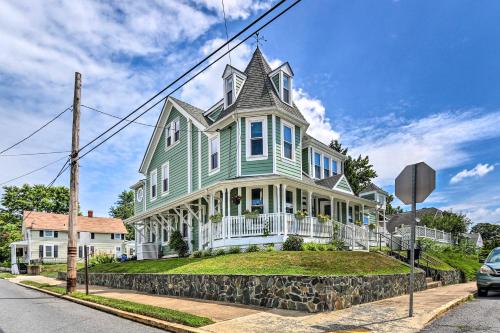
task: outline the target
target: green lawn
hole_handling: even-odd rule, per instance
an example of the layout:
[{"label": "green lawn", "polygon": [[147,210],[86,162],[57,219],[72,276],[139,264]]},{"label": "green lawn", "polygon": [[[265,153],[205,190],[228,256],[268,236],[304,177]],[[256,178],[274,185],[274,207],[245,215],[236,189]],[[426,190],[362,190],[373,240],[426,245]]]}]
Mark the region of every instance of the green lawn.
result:
[{"label": "green lawn", "polygon": [[12,273],[4,272],[0,272],[0,279],[6,279],[13,278],[16,276],[11,274]]},{"label": "green lawn", "polygon": [[[67,265],[65,264],[43,264],[42,267],[42,271],[40,275],[55,278],[57,277],[57,273],[61,271],[62,272],[66,272],[67,270]],[[77,269],[83,268],[83,264],[81,263],[77,263]]]},{"label": "green lawn", "polygon": [[[69,296],[79,299],[88,301],[121,310],[133,313],[144,315],[155,318],[171,322],[179,323],[193,327],[199,327],[214,323],[211,319],[194,315],[180,311],[154,306],[127,301],[104,297],[96,295],[86,295],[85,293],[75,292]],[[48,290],[60,294],[65,294],[66,292],[64,288],[43,284],[33,281],[22,281],[21,283],[39,288]]]},{"label": "green lawn", "polygon": [[452,267],[460,270],[464,273],[468,281],[474,281],[476,278],[476,273],[482,265],[479,262],[478,256],[472,255],[468,255],[461,252],[450,249],[446,249],[441,251],[435,251],[431,252],[431,255],[437,258],[446,263]]},{"label": "green lawn", "polygon": [[396,260],[377,253],[368,252],[328,251],[301,251],[297,252],[275,251],[273,252],[264,252],[232,254],[206,258],[177,258],[158,260],[130,261],[123,263],[101,264],[91,268],[89,272],[144,273],[217,274],[239,274],[246,275],[261,274],[284,275],[332,275],[336,276],[345,275],[367,275],[401,273],[409,272],[409,267]]}]

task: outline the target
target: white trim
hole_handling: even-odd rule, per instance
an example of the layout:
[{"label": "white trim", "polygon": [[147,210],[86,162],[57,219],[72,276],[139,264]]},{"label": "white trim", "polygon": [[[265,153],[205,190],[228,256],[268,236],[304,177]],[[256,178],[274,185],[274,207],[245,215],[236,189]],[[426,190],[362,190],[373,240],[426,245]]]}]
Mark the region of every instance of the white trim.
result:
[{"label": "white trim", "polygon": [[245,209],[250,211],[251,209],[252,204],[251,191],[253,189],[259,189],[259,188],[263,190],[263,213],[266,214],[269,212],[269,204],[268,200],[269,194],[269,185],[263,185],[257,186],[247,186],[246,189],[246,205]]},{"label": "white trim", "polygon": [[[134,197],[136,201],[136,202],[141,203],[144,199],[144,191],[142,186],[134,190]],[[140,200],[139,199],[139,193],[141,193]]]},{"label": "white trim", "polygon": [[202,148],[201,140],[202,138],[201,133],[201,129],[198,129],[198,190],[201,189],[201,184],[202,184],[201,180],[202,174],[201,164]]},{"label": "white trim", "polygon": [[[235,91],[236,89],[235,80],[235,76],[233,72],[230,73],[230,74],[223,78],[223,82],[224,102],[224,107],[226,108],[230,106],[234,103],[236,99],[236,95]],[[226,82],[229,79],[233,80],[232,81],[231,93],[232,99],[231,103],[229,105],[227,98],[227,94],[228,94]]]},{"label": "white trim", "polygon": [[[150,200],[151,202],[156,200],[158,196],[158,193],[157,170],[156,168],[151,171],[150,170],[149,181],[149,194]],[[152,193],[153,183],[156,183],[156,189],[155,194],[157,194],[153,197]],[[155,180],[155,182],[153,182],[153,177]],[[154,174],[154,178],[153,176]]]},{"label": "white trim", "polygon": [[236,122],[237,126],[237,175],[238,177],[241,176],[241,118],[238,117]]},{"label": "white trim", "polygon": [[273,174],[276,174],[277,172],[277,163],[276,154],[277,156],[276,147],[276,118],[275,114],[272,114],[272,137],[273,163]]},{"label": "white trim", "polygon": [[190,119],[188,119],[187,126],[188,129],[187,134],[188,138],[187,143],[188,147],[187,151],[188,157],[187,161],[188,165],[188,193],[192,193],[192,123]]},{"label": "white trim", "polygon": [[[208,174],[211,175],[218,173],[220,170],[220,157],[221,153],[220,138],[220,133],[216,133],[209,136],[208,137]],[[213,140],[217,140],[217,145],[218,149],[217,156],[217,168],[212,169],[211,161],[212,151],[211,143]]]},{"label": "white trim", "polygon": [[[181,140],[181,131],[180,127],[181,127],[180,117],[176,117],[165,127],[165,131],[170,131],[169,135],[171,135],[171,140],[173,140],[169,146],[167,146],[167,135],[165,132],[165,149],[163,150],[167,151],[171,149],[177,145]],[[175,132],[172,132],[172,124],[176,123],[178,122],[179,137],[178,140],[175,140]]]},{"label": "white trim", "polygon": [[[54,235],[54,230],[43,230],[43,237],[46,238],[55,238]],[[47,235],[46,233],[48,232],[52,232],[52,235]]]},{"label": "white trim", "polygon": [[[292,106],[293,102],[292,95],[292,83],[293,77],[287,73],[282,72],[280,76],[281,80],[281,98],[284,103],[290,106]],[[285,88],[284,79],[285,75],[287,75],[289,79],[288,91],[289,95],[289,101],[287,102],[285,101],[284,96],[284,86]]]},{"label": "white trim", "polygon": [[[289,162],[294,162],[296,161],[295,142],[295,126],[287,121],[281,120],[281,156],[284,161]],[[291,129],[292,151],[292,157],[290,158],[286,157],[284,153],[285,149],[284,148],[284,142],[285,144],[284,137],[284,128],[287,127]]]},{"label": "white trim", "polygon": [[[54,244],[43,244],[43,258],[39,258],[39,259],[50,258],[55,258],[54,255]],[[47,256],[46,252],[46,248],[49,247],[51,248],[51,255],[49,256]]]},{"label": "white trim", "polygon": [[[168,161],[161,165],[161,195],[164,196],[168,195],[170,190],[170,174],[169,161]],[[164,191],[163,186],[163,182],[165,178],[164,170],[166,166],[167,172],[167,191]]]},{"label": "white trim", "polygon": [[[246,132],[245,136],[246,146],[246,160],[250,161],[259,160],[263,160],[268,158],[268,135],[267,120],[267,116],[262,117],[256,117],[246,118],[245,121]],[[263,155],[251,155],[251,124],[255,122],[262,122],[262,129],[263,151]]]},{"label": "white trim", "polygon": [[[352,188],[349,183],[345,175],[343,174],[342,174],[338,181],[335,184],[332,189],[334,189],[334,190],[346,193],[353,195],[354,195],[354,191],[353,193]],[[339,183],[342,179],[346,179],[345,180],[349,186],[350,192],[340,188],[336,188]],[[366,200],[368,200],[367,198]]]}]

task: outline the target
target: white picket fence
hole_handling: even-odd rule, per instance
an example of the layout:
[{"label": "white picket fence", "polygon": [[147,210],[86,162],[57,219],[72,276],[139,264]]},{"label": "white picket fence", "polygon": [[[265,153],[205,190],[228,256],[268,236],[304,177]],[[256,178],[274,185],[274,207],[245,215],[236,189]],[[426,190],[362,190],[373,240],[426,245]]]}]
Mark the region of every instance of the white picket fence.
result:
[{"label": "white picket fence", "polygon": [[[222,221],[215,223],[205,223],[200,230],[203,244],[209,244],[215,241],[237,239],[246,239],[248,244],[252,243],[249,238],[253,237],[258,238],[267,237],[277,240],[283,239],[288,235],[296,234],[303,237],[308,241],[312,241],[325,242],[331,240],[335,232],[337,238],[343,240],[346,245],[351,249],[358,249],[369,250],[369,234],[368,230],[353,224],[345,224],[335,221],[320,222],[316,217],[312,217],[296,218],[294,214],[284,213],[270,213],[268,214],[260,214],[255,217],[249,218],[242,216],[227,216],[222,218]],[[230,244],[227,240],[224,244]]]}]

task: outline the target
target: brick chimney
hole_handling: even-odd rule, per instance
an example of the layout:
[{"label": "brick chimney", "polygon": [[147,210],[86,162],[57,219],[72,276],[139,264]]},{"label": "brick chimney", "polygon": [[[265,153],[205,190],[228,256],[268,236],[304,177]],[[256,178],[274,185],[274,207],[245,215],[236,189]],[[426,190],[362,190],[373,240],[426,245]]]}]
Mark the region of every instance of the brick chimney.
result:
[{"label": "brick chimney", "polygon": [[86,215],[90,218],[93,218],[93,210],[88,210],[88,214]]}]

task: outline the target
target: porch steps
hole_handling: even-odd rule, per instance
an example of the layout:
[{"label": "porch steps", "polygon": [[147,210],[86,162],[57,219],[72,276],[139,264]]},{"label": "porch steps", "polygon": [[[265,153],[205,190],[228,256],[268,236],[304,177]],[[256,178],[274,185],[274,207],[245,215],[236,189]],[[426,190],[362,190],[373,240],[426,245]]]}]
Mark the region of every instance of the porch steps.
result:
[{"label": "porch steps", "polygon": [[429,289],[440,287],[442,286],[441,281],[434,281],[432,277],[426,277],[426,288]]}]

